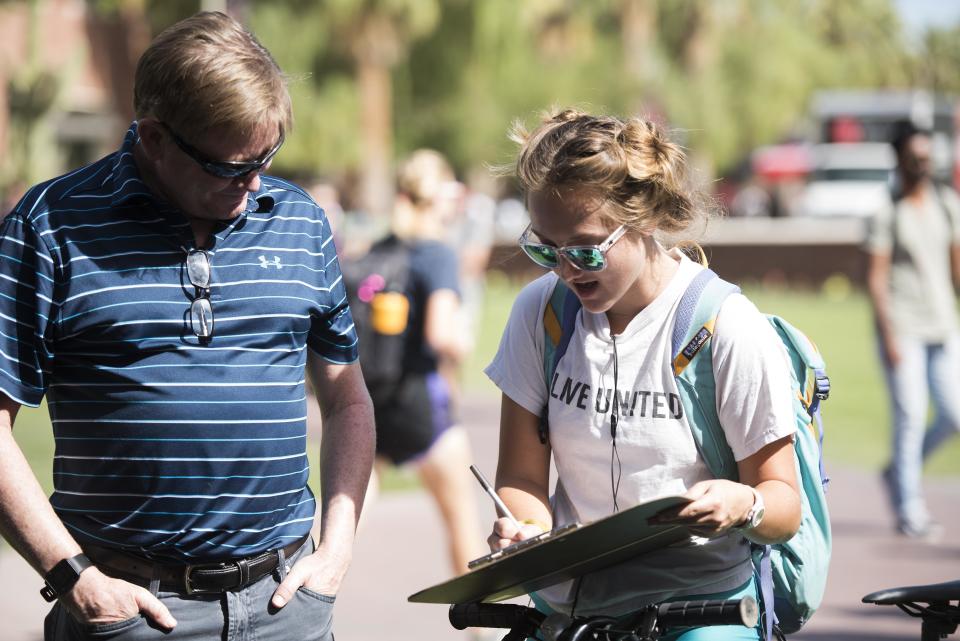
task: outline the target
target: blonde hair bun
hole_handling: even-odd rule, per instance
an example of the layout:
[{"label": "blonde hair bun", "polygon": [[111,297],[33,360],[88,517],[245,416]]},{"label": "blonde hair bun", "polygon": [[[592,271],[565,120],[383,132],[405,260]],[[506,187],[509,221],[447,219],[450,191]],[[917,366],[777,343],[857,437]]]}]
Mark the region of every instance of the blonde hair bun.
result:
[{"label": "blonde hair bun", "polygon": [[522,187],[528,193],[550,188],[571,187],[594,192],[612,207],[608,208],[616,222],[637,230],[654,230],[672,235],[688,229],[697,218],[707,219],[708,207],[698,205],[709,200],[688,183],[686,155],[680,145],[672,141],[661,127],[651,120],[635,117],[623,119],[612,116],[596,116],[574,109],[563,109],[544,116],[539,126],[530,133],[521,125],[514,126],[510,137],[520,145],[515,171]]}]

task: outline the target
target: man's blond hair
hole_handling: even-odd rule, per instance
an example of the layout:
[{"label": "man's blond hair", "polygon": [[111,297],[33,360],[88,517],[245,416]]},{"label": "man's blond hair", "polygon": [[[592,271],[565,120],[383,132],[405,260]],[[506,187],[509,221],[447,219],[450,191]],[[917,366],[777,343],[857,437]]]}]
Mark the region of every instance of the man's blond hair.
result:
[{"label": "man's blond hair", "polygon": [[153,117],[165,123],[186,138],[200,137],[213,128],[224,128],[238,135],[248,135],[264,123],[275,123],[282,133],[290,130],[292,123],[292,108],[285,76],[267,49],[236,20],[220,12],[201,12],[171,26],[158,35],[140,58],[135,75],[134,106],[137,118]]}]

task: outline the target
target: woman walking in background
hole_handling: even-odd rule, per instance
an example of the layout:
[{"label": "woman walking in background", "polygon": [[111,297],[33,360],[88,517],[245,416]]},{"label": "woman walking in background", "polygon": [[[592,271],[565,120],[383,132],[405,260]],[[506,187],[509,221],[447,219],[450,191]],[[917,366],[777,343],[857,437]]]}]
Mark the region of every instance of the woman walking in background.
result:
[{"label": "woman walking in background", "polygon": [[[472,477],[469,472],[471,453],[467,433],[456,421],[452,383],[443,373],[455,371],[469,347],[461,313],[458,257],[445,241],[460,193],[452,169],[442,155],[432,150],[418,150],[402,163],[398,172],[397,195],[391,221],[391,234],[373,245],[366,258],[360,260],[359,302],[354,304],[360,340],[361,364],[374,405],[377,431],[377,471],[389,464],[413,467],[438,506],[447,531],[451,563],[456,574],[467,572],[467,562],[483,553]],[[370,302],[369,328],[362,328],[364,300]],[[369,495],[375,492],[378,474],[374,474]]]}]

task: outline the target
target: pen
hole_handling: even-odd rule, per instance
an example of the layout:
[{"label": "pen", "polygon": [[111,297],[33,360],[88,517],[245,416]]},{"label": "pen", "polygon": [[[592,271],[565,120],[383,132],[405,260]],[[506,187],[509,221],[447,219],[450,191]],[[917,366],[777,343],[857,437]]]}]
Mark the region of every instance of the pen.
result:
[{"label": "pen", "polygon": [[487,480],[475,465],[470,465],[470,469],[481,485],[483,489],[491,498],[494,502],[496,506],[505,516],[511,520],[518,530],[521,530],[521,525],[496,493]]}]

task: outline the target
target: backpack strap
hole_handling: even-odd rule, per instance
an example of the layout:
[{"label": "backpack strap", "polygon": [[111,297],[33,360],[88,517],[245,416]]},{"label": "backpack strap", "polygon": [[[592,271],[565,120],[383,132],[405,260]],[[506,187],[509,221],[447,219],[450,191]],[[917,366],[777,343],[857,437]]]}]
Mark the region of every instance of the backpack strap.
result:
[{"label": "backpack strap", "polygon": [[540,416],[538,429],[540,442],[547,444],[549,431],[548,418],[549,394],[557,365],[565,353],[576,325],[576,318],[582,304],[573,291],[558,278],[543,315],[544,341],[543,361],[544,377],[547,389],[547,398]]},{"label": "backpack strap", "polygon": [[[672,340],[672,363],[682,401],[687,414],[687,420],[700,453],[714,477],[737,481],[739,477],[737,464],[722,428],[716,408],[716,383],[713,370],[711,349],[703,349],[713,336],[716,318],[723,303],[729,295],[740,291],[738,287],[721,279],[712,270],[704,269],[691,283],[682,297],[677,312]],[[764,639],[771,640],[776,617],[774,607],[773,576],[770,546],[759,546],[759,561],[756,566],[764,612]]]},{"label": "backpack strap", "polygon": [[735,459],[725,437],[716,408],[716,385],[712,363],[712,349],[706,349],[713,334],[717,315],[723,303],[729,295],[740,291],[737,286],[721,279],[711,270],[705,269],[694,278],[681,298],[676,315],[671,342],[672,366],[688,422],[700,453],[714,477],[737,480],[738,473]]},{"label": "backpack strap", "polygon": [[412,247],[410,243],[392,233],[384,243],[390,248],[387,258],[387,263],[382,268],[392,277],[385,285],[388,291],[394,291],[406,294],[411,277]]}]

